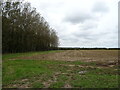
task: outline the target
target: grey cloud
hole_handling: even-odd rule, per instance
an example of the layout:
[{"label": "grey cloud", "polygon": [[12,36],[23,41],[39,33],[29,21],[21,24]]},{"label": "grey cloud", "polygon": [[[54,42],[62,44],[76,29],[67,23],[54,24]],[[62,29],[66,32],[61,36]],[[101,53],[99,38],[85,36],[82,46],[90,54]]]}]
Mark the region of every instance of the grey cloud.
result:
[{"label": "grey cloud", "polygon": [[[87,47],[85,46],[103,47],[104,46],[105,48],[105,46],[109,47],[113,47],[113,45],[115,45],[116,41],[114,41],[114,39],[115,40],[114,34],[112,37],[110,34],[111,33],[104,33],[106,32],[100,33],[96,33],[90,32],[92,33],[88,32],[89,33],[85,32],[80,33],[82,32],[74,32],[76,33],[71,33],[71,35],[67,36],[68,35],[64,35],[61,39],[63,40],[64,44],[62,45],[67,44],[65,45],[77,46],[81,46],[79,47],[83,46]],[[113,42],[113,40],[114,42],[114,43],[115,44],[111,44],[109,43]]]},{"label": "grey cloud", "polygon": [[84,26],[82,27],[84,30],[88,30],[96,27],[97,26]]},{"label": "grey cloud", "polygon": [[84,30],[88,30],[98,27],[96,26],[84,26],[83,28]]},{"label": "grey cloud", "polygon": [[82,26],[79,27],[82,28],[84,30],[91,30],[95,28],[97,28],[98,25],[96,21],[94,24],[93,20],[92,22],[85,23],[84,22]]},{"label": "grey cloud", "polygon": [[[65,42],[73,44],[82,42],[84,43],[88,42],[95,41],[97,38],[92,35],[92,33],[86,33],[75,32],[73,33],[69,34],[71,35],[62,35],[61,39],[64,41],[67,41]],[[75,43],[73,43],[73,42],[74,42]]]},{"label": "grey cloud", "polygon": [[79,39],[83,39],[85,41],[94,41],[97,37],[94,35],[93,37],[92,33],[75,33],[74,36]]},{"label": "grey cloud", "polygon": [[110,11],[109,10],[109,9],[106,3],[104,2],[96,2],[93,7],[92,11],[95,12],[101,12],[102,13]]},{"label": "grey cloud", "polygon": [[64,21],[65,21],[69,22],[73,24],[82,23],[88,20],[93,19],[93,17],[89,14],[83,12],[79,13],[75,13],[73,12],[72,14],[68,14],[64,19]]},{"label": "grey cloud", "polygon": [[70,34],[68,35],[61,35],[61,39],[68,42],[77,42],[78,41],[76,37],[74,35]]},{"label": "grey cloud", "polygon": [[87,41],[91,41],[92,42],[100,40],[102,38],[103,40],[103,36],[104,38],[107,34],[108,35],[110,34],[105,32],[101,33],[95,33],[91,31],[88,32],[85,31],[81,32],[76,32],[72,34],[77,38],[81,40],[81,39]]}]

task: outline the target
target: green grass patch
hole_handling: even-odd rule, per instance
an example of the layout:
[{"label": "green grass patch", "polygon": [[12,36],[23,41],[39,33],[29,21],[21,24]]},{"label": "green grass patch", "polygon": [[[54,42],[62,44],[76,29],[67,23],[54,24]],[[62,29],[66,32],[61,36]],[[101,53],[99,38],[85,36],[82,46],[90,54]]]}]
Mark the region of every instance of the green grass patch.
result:
[{"label": "green grass patch", "polygon": [[41,54],[53,53],[58,52],[62,52],[62,50],[55,50],[53,51],[44,51],[32,52],[19,53],[6,54],[3,54],[2,56],[3,60],[11,58],[19,57],[24,56],[29,56]]},{"label": "green grass patch", "polygon": [[51,84],[50,88],[58,88],[63,87],[65,83],[62,81],[60,82],[56,82]]},{"label": "green grass patch", "polygon": [[[25,88],[25,87],[36,88],[43,88],[45,87],[44,83],[49,84],[48,87],[49,88],[59,88],[63,87],[67,84],[71,86],[71,87],[88,88],[117,88],[118,86],[118,78],[117,71],[115,71],[116,67],[101,68],[97,68],[97,67],[94,61],[94,63],[75,61],[64,61],[46,60],[8,60],[9,58],[18,57],[25,55],[26,56],[30,55],[30,53],[25,53],[27,54],[20,53],[22,54],[9,54],[3,55],[3,60],[7,60],[5,61],[3,61],[3,83],[3,87],[18,87],[16,88],[20,87]],[[57,52],[55,51],[48,51],[46,52],[42,52],[32,53],[31,51],[31,55],[49,53]],[[87,67],[79,67],[79,65],[88,66],[93,66],[93,68]],[[80,72],[82,71],[86,71],[86,72],[82,74]],[[71,65],[73,66],[70,66]]]},{"label": "green grass patch", "polygon": [[44,85],[40,82],[35,82],[32,84],[32,88],[44,88]]},{"label": "green grass patch", "polygon": [[91,75],[87,74],[88,75],[79,76],[81,75],[76,75],[75,81],[74,79],[71,83],[74,87],[85,88],[114,88],[118,87],[118,80],[117,82],[118,77],[115,75],[93,75],[95,74]]}]

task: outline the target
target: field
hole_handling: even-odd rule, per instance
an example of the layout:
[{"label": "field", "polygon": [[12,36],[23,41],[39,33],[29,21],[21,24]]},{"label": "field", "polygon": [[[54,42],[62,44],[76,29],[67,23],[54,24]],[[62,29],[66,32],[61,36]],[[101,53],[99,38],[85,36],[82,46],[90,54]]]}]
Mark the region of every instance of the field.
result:
[{"label": "field", "polygon": [[4,54],[3,57],[3,83],[3,88],[118,88],[118,51],[116,50],[60,50],[56,51],[52,51],[36,52],[21,53],[9,54]]}]

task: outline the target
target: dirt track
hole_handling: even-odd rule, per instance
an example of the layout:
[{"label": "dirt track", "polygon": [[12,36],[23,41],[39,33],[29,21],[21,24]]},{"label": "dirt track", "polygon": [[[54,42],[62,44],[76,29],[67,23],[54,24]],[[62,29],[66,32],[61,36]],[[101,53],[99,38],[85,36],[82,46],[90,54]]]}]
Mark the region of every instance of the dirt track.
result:
[{"label": "dirt track", "polygon": [[21,59],[34,60],[56,60],[71,61],[82,61],[89,62],[93,61],[108,62],[117,62],[118,58],[118,51],[116,50],[67,50],[65,51],[52,53],[44,54],[37,55],[24,57],[17,58],[17,59]]}]

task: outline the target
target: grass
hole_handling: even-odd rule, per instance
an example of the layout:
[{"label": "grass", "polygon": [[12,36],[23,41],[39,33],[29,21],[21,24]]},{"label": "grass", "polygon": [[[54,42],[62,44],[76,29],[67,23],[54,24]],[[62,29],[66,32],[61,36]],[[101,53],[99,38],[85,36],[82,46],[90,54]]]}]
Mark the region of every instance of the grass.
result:
[{"label": "grass", "polygon": [[93,75],[95,74],[91,75],[87,74],[88,75],[82,76],[77,75],[75,80],[73,80],[71,84],[75,87],[79,87],[84,88],[82,87],[86,88],[90,88],[90,87],[94,88],[98,87],[96,88],[111,88],[109,87],[114,88],[116,88],[118,85],[117,81],[116,83],[117,76],[115,75]]},{"label": "grass", "polygon": [[33,88],[44,88],[44,85],[40,82],[35,82],[32,84]]},{"label": "grass", "polygon": [[63,87],[65,83],[62,81],[60,82],[56,82],[51,84],[50,88],[58,88]]},{"label": "grass", "polygon": [[31,52],[19,53],[6,54],[2,55],[3,60],[11,58],[10,59],[12,58],[24,56],[29,56],[41,54],[53,53],[63,51],[61,50],[55,50],[57,51],[53,50],[55,51],[44,51],[40,52],[42,51],[38,52]]},{"label": "grass", "polygon": [[[28,88],[26,87],[33,88],[58,88],[65,87],[66,84],[72,87],[79,88],[117,88],[118,86],[118,77],[116,69],[116,67],[101,68],[97,68],[96,64],[94,63],[87,62],[73,61],[66,61],[40,60],[8,60],[11,58],[19,57],[23,56],[27,56],[31,55],[40,54],[51,53],[58,52],[60,51],[47,51],[43,52],[37,52],[25,53],[9,54],[3,55],[3,87],[6,88]],[[94,68],[86,67],[79,67],[79,65],[93,66],[92,67]],[[86,73],[80,74],[81,71],[86,71]],[[70,66],[71,65],[73,66]]]}]

